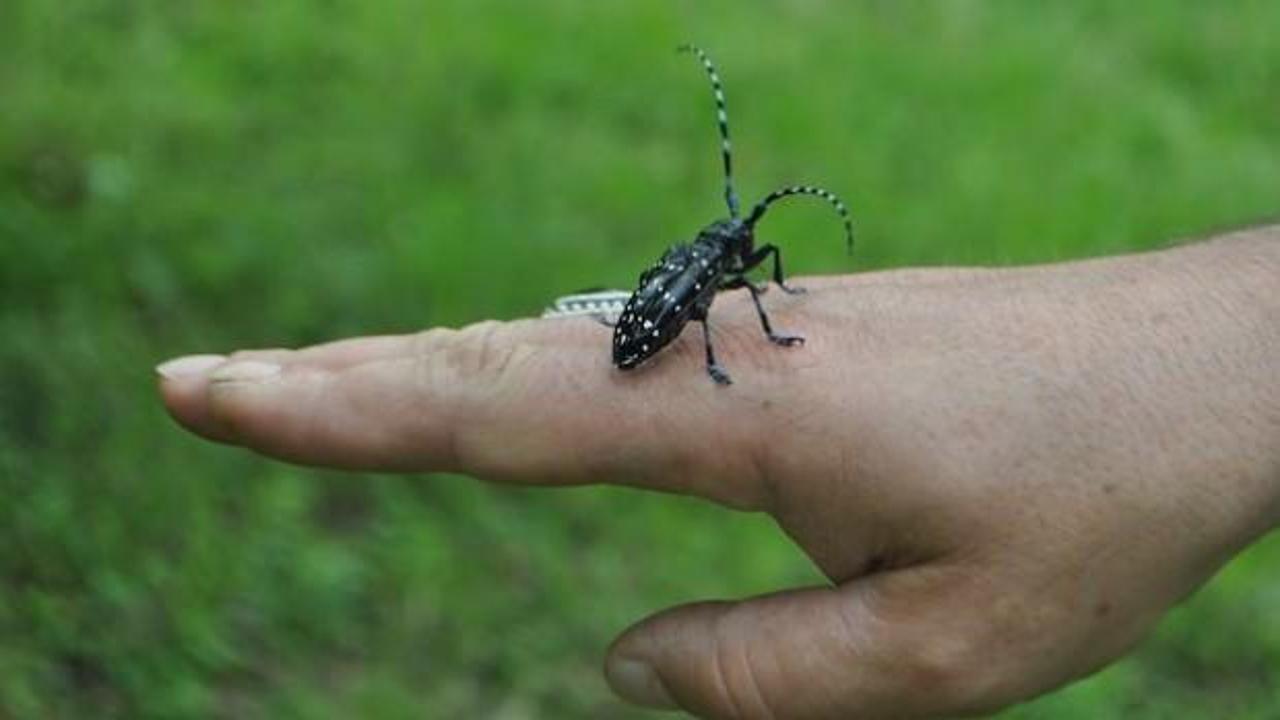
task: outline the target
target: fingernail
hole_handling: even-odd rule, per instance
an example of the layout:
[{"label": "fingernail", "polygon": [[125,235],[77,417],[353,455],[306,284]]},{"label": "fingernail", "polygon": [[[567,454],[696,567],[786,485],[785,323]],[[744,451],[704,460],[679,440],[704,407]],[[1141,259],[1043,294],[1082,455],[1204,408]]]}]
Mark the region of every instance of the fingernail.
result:
[{"label": "fingernail", "polygon": [[204,373],[225,362],[226,358],[222,355],[210,354],[201,354],[178,357],[157,365],[155,369],[157,373],[166,378],[172,379]]},{"label": "fingernail", "polygon": [[248,360],[224,365],[211,375],[210,380],[214,382],[249,382],[258,381],[280,374],[281,368],[278,364]]},{"label": "fingernail", "polygon": [[678,707],[663,684],[658,675],[648,663],[636,660],[618,658],[609,660],[606,666],[607,680],[615,692],[624,699],[634,704],[655,709],[674,709]]}]

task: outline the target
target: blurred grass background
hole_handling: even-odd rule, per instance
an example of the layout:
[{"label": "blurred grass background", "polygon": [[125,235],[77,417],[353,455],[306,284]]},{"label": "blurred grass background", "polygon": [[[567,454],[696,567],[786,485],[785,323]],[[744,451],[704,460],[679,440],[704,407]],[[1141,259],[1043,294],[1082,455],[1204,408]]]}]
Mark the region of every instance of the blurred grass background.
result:
[{"label": "blurred grass background", "polygon": [[[610,697],[597,669],[606,643],[631,620],[677,601],[762,591],[815,579],[813,568],[765,520],[682,499],[606,488],[538,492],[479,485],[461,478],[354,475],[297,469],[198,441],[171,426],[153,395],[152,363],[180,353],[285,345],[535,313],[552,296],[588,285],[626,286],[656,254],[722,211],[710,93],[702,70],[672,49],[688,39],[708,48],[725,74],[744,200],[799,179],[829,185],[853,205],[861,237],[851,266],[828,208],[800,203],[770,217],[766,233],[785,248],[790,269],[803,274],[926,264],[1049,261],[1144,248],[1275,214],[1280,178],[1280,7],[1276,2],[961,2],[603,3],[458,0],[163,2],[156,0],[8,0],[0,5],[0,611],[0,715],[7,717],[329,717],[642,718]],[[1257,545],[1165,623],[1136,655],[1094,678],[1007,714],[1011,718],[1272,718],[1280,702],[1280,544]]]}]

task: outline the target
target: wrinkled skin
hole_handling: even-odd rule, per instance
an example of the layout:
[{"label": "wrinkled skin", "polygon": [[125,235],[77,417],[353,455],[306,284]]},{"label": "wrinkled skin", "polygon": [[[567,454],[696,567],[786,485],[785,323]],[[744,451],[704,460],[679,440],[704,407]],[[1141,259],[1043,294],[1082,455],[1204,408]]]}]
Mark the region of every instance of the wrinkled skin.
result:
[{"label": "wrinkled skin", "polygon": [[653,616],[624,633],[609,651],[605,674],[617,692],[635,702],[719,718],[847,718],[928,717],[987,712],[1049,690],[1099,668],[1128,650],[1169,608],[1280,519],[1280,234],[1269,228],[1163,252],[1070,264],[1000,270],[932,269],[797,280],[808,296],[768,295],[775,322],[808,338],[803,349],[781,349],[764,340],[745,291],[721,295],[713,309],[718,354],[736,371],[731,389],[706,381],[699,335],[688,332],[643,370],[623,374],[610,367],[608,330],[587,319],[531,320],[351,341],[297,351],[266,350],[188,359],[161,367],[161,392],[173,417],[197,434],[295,462],[346,468],[461,471],[488,480],[545,485],[609,482],[704,496],[727,506],[768,512],[832,580],[832,586],[789,590],[763,598],[683,606]]}]

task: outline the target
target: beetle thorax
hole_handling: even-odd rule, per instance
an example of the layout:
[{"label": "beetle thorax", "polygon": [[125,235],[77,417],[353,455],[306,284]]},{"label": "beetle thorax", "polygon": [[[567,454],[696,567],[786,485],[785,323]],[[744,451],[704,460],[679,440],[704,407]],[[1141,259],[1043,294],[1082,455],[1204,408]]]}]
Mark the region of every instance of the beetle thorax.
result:
[{"label": "beetle thorax", "polygon": [[727,255],[744,258],[752,252],[754,242],[753,228],[740,218],[729,218],[716,221],[702,230],[698,235],[697,242],[720,245],[725,250]]}]

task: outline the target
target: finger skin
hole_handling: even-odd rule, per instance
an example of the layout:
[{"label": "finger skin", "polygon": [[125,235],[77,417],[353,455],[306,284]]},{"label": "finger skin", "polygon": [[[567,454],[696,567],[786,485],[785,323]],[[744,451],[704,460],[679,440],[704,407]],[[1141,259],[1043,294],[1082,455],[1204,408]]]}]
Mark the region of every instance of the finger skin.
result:
[{"label": "finger skin", "polygon": [[[486,479],[537,484],[566,484],[609,481],[709,497],[733,507],[756,508],[764,504],[753,454],[732,452],[754,433],[754,408],[780,400],[794,370],[818,360],[767,344],[751,323],[718,333],[722,356],[738,361],[742,388],[727,394],[706,379],[697,338],[685,337],[641,371],[622,373],[610,366],[607,330],[586,318],[481,323],[458,330],[438,329],[412,335],[349,341],[295,351],[269,350],[232,353],[225,366],[198,377],[161,378],[161,392],[174,419],[197,434],[297,463],[341,468],[405,471],[461,471]],[[246,362],[279,365],[280,373],[264,378],[223,377]],[[725,298],[726,318],[739,318],[750,310],[745,294]]]}]

